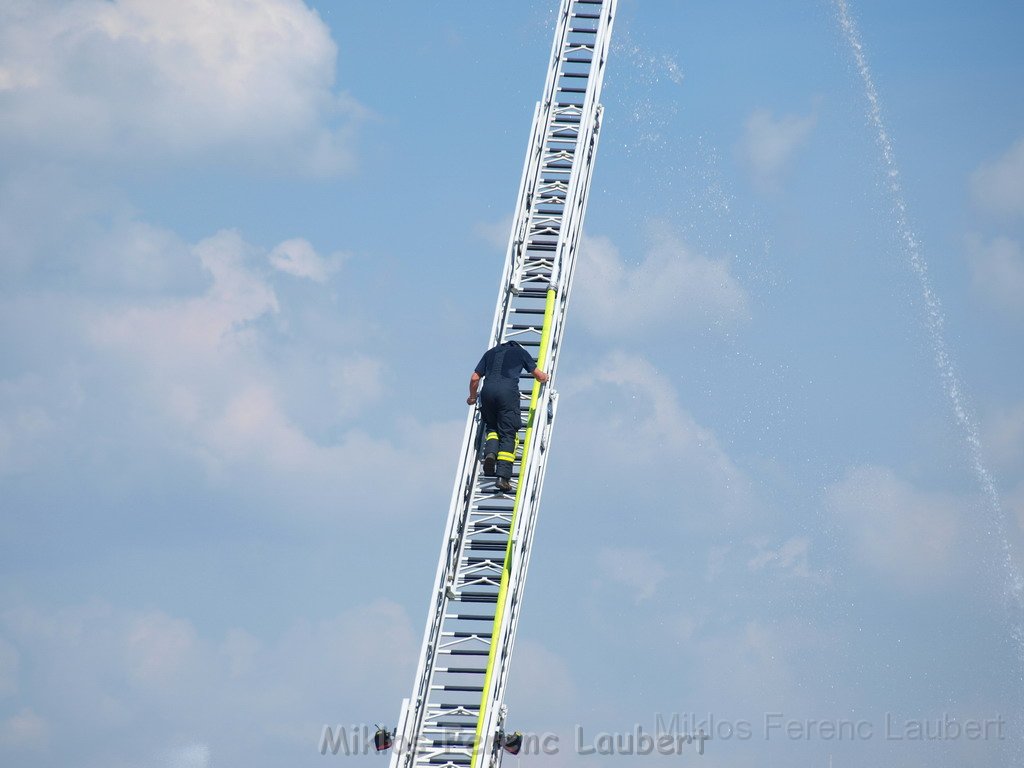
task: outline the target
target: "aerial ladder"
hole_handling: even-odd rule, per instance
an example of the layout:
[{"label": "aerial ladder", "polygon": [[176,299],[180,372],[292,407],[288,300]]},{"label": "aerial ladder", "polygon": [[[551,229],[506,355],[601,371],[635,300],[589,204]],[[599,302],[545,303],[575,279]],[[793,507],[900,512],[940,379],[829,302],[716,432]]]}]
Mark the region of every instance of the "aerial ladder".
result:
[{"label": "aerial ladder", "polygon": [[[403,701],[394,736],[390,768],[497,768],[504,750],[516,751],[516,740],[506,732],[504,698],[557,404],[556,372],[603,112],[599,101],[617,0],[561,0],[542,100],[536,105],[488,347],[514,339],[529,351],[550,377],[545,385],[524,374],[519,379],[524,428],[519,435],[511,492],[500,493],[493,478],[484,476],[479,454],[481,419],[476,408],[468,416],[412,694]],[[378,747],[392,745],[392,733],[378,731]]]}]

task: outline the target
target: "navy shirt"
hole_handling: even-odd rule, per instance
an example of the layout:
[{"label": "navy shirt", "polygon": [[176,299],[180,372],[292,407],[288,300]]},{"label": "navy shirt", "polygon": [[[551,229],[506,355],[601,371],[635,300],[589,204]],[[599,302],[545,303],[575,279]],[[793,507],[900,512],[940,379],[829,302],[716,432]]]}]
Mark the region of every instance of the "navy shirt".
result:
[{"label": "navy shirt", "polygon": [[[524,370],[528,373],[532,373],[537,368],[536,363],[528,351],[517,343],[507,341],[504,345],[506,349],[500,373],[504,377],[512,379],[518,379],[520,371]],[[475,369],[476,373],[482,377],[486,375],[499,347],[493,347],[484,353]]]}]

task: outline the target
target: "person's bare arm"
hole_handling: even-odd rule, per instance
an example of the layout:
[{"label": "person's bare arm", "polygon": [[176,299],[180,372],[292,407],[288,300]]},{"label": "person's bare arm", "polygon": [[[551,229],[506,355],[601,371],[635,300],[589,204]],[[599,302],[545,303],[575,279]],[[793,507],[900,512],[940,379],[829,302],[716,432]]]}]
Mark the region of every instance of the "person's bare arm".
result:
[{"label": "person's bare arm", "polygon": [[480,375],[474,371],[469,382],[469,396],[467,399],[467,404],[470,405],[474,404],[477,400],[477,393],[481,379]]},{"label": "person's bare arm", "polygon": [[546,373],[538,367],[534,369],[532,373],[533,377],[539,382],[544,383],[548,381],[549,377],[547,373]]}]

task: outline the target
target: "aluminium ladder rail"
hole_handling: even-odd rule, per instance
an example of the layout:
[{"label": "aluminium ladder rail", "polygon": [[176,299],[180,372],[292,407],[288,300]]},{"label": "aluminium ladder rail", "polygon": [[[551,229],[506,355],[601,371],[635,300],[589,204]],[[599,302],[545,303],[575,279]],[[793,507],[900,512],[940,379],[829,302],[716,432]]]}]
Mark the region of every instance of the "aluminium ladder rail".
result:
[{"label": "aluminium ladder rail", "polygon": [[536,107],[488,346],[513,339],[523,345],[551,377],[546,386],[535,381],[520,396],[528,397],[513,470],[513,492],[497,493],[493,478],[484,477],[478,455],[479,413],[475,408],[468,415],[412,696],[402,702],[390,768],[495,768],[500,762],[505,713],[503,701],[557,402],[554,381],[602,117],[599,100],[617,0],[561,0],[543,98]]}]

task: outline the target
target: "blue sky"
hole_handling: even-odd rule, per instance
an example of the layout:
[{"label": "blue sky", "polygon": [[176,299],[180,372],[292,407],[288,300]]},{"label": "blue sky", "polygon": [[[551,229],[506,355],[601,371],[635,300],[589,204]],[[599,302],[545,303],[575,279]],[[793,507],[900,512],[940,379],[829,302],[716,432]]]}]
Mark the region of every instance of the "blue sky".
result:
[{"label": "blue sky", "polygon": [[[411,682],[461,436],[466,382],[487,338],[533,105],[542,87],[557,3],[369,3],[116,0],[0,0],[0,762],[15,766],[156,767],[383,765],[381,756],[320,756],[322,726],[394,721]],[[750,738],[714,734],[704,753],[644,759],[709,766],[1007,766],[1020,764],[1023,678],[1020,605],[1012,593],[1024,543],[1024,113],[1018,3],[851,3],[895,162],[886,163],[862,78],[834,3],[621,2],[603,98],[606,116],[558,379],[561,405],[507,701],[513,727],[560,736],[558,754],[518,758],[551,766],[639,759],[577,756],[573,736],[651,730],[674,715],[750,726]],[[892,739],[891,730],[943,719],[1003,724],[1001,738]],[[905,239],[913,236],[942,312],[932,315]],[[865,723],[856,739],[826,739],[808,723]],[[937,361],[936,329],[951,361]]]}]

